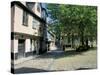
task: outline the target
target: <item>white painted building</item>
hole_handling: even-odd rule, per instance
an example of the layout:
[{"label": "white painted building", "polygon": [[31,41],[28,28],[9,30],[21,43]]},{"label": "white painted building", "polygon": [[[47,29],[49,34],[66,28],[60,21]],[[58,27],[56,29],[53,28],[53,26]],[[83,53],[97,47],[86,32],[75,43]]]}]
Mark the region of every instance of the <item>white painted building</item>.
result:
[{"label": "white painted building", "polygon": [[11,59],[13,60],[17,60],[21,58],[25,58],[31,56],[35,54],[40,54],[41,52],[45,52],[42,50],[46,50],[46,49],[45,45],[47,44],[43,44],[45,48],[43,49],[41,48],[43,48],[41,44],[45,41],[40,41],[43,40],[44,34],[43,27],[45,27],[46,23],[47,22],[43,19],[47,17],[42,15],[43,13],[42,14],[43,9],[41,4],[40,3],[30,2],[23,2],[15,1],[11,3]]}]

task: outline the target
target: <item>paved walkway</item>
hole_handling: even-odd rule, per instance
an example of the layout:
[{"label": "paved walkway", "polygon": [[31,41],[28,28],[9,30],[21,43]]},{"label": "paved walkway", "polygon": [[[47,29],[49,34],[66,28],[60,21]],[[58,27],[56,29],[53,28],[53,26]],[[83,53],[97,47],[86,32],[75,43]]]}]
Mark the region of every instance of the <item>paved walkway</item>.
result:
[{"label": "paved walkway", "polygon": [[62,50],[56,49],[58,50],[52,50],[45,54],[41,55],[35,59],[32,59],[28,61],[22,63],[15,66],[16,68],[15,72],[18,73],[26,73],[39,72],[54,71],[65,70],[69,71],[67,70],[72,70],[87,69],[92,69],[97,68],[97,51],[95,50],[91,50],[84,52],[76,52],[75,50],[71,50],[64,52]]}]

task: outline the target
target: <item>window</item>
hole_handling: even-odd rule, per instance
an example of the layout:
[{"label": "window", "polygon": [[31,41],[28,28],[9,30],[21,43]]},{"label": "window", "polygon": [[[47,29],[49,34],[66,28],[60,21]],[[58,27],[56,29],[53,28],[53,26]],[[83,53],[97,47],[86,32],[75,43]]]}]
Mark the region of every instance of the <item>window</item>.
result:
[{"label": "window", "polygon": [[33,17],[32,26],[33,27],[31,28],[36,29],[36,21]]},{"label": "window", "polygon": [[28,26],[28,13],[25,11],[23,11],[23,25]]},{"label": "window", "polygon": [[34,17],[32,23],[32,28],[35,29],[37,29],[39,26],[40,25],[39,21],[37,21]]},{"label": "window", "polygon": [[68,37],[68,43],[71,43],[71,39],[72,38]]},{"label": "window", "polygon": [[26,6],[31,10],[34,8],[35,2],[26,2]]},{"label": "window", "polygon": [[37,4],[37,11],[40,12],[40,4]]}]

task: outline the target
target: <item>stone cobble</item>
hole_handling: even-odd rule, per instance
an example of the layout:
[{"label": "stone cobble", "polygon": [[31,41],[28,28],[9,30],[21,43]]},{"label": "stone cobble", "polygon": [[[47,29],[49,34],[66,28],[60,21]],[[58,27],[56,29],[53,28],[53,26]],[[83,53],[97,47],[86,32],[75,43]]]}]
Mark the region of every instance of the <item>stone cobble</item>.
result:
[{"label": "stone cobble", "polygon": [[45,70],[49,71],[64,70],[77,70],[83,68],[83,69],[88,68],[92,69],[97,68],[97,50],[90,50],[85,52],[79,53],[75,53],[75,51],[72,51],[68,53],[66,52],[64,52],[60,50],[52,50],[54,51],[49,51],[48,53],[41,55],[40,56],[36,58],[20,64],[16,66],[24,67],[33,68]]}]

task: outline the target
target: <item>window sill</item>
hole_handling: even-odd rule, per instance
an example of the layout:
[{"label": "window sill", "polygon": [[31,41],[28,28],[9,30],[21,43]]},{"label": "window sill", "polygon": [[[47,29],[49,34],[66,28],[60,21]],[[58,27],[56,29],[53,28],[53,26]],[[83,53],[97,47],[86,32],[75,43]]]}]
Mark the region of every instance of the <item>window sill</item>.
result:
[{"label": "window sill", "polygon": [[28,27],[28,25],[26,24],[21,24],[24,26]]},{"label": "window sill", "polygon": [[34,29],[36,30],[36,28],[31,28]]}]

